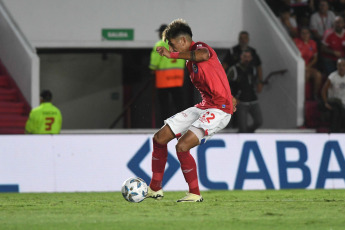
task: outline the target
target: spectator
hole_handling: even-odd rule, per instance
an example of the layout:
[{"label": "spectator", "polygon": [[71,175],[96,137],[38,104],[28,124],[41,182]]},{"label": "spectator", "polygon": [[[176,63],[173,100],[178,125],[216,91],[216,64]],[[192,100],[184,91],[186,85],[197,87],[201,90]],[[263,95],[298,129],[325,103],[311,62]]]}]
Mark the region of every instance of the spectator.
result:
[{"label": "spectator", "polygon": [[313,14],[312,15],[310,21],[310,28],[312,32],[313,36],[313,37],[317,42],[321,41],[326,30],[332,28],[333,24],[335,20],[335,14],[331,11],[329,9],[329,5],[327,1],[325,0],[321,0],[319,6],[319,10]]},{"label": "spectator", "polygon": [[62,116],[60,110],[51,103],[52,97],[52,93],[48,90],[43,90],[40,96],[40,106],[35,108],[31,111],[25,127],[26,133],[33,134],[59,134],[61,129],[62,123]]},{"label": "spectator", "polygon": [[[257,77],[261,83],[262,79],[263,79],[262,72],[261,60],[255,49],[250,46],[249,45],[249,34],[247,31],[243,31],[239,33],[239,44],[233,47],[229,50],[228,50],[226,54],[222,65],[226,72],[230,66],[234,65],[240,61],[240,57],[243,51],[247,51],[249,50],[251,52],[252,60],[250,64],[256,68]],[[262,84],[261,84],[257,86],[259,87],[258,91],[261,92]]]},{"label": "spectator", "polygon": [[339,16],[337,16],[334,23],[334,29],[327,34],[322,42],[321,48],[322,54],[322,58],[324,71],[327,76],[338,68],[336,63],[338,58],[344,57],[345,53],[345,41],[344,22],[343,18]]},{"label": "spectator", "polygon": [[339,132],[344,131],[345,125],[345,58],[340,58],[337,62],[337,71],[330,74],[322,89],[322,98],[324,103],[324,107],[331,112],[330,127],[330,132]]},{"label": "spectator", "polygon": [[291,16],[290,12],[290,8],[283,8],[280,13],[279,17],[280,21],[285,29],[286,29],[287,33],[293,38],[297,36],[297,23],[295,18]]},{"label": "spectator", "polygon": [[162,24],[158,30],[160,39],[155,45],[152,50],[151,55],[150,64],[149,68],[152,70],[152,74],[155,75],[155,85],[160,109],[158,126],[161,126],[163,123],[163,119],[167,118],[174,114],[178,111],[182,111],[185,107],[183,91],[185,60],[181,59],[169,59],[163,56],[159,55],[156,51],[157,47],[163,46],[169,49],[168,44],[162,40],[162,34],[168,25]]},{"label": "spectator", "polygon": [[[262,116],[256,92],[261,91],[261,86],[262,82],[258,81],[257,75],[256,68],[250,64],[252,60],[252,54],[248,49],[247,51],[243,51],[240,57],[240,62],[235,65],[231,67],[227,73],[228,79],[230,83],[232,93],[238,102],[237,113],[236,115],[239,129],[239,133],[253,133],[258,128],[262,125]],[[251,115],[253,122],[252,126],[248,124],[248,119]]]},{"label": "spectator", "polygon": [[300,32],[300,38],[295,38],[294,41],[297,47],[300,51],[301,55],[305,62],[305,80],[306,82],[313,81],[313,89],[314,99],[318,99],[318,94],[321,86],[322,80],[322,76],[320,72],[315,68],[314,67],[317,62],[318,57],[317,54],[317,47],[316,42],[310,39],[310,32],[308,28],[302,28]]}]

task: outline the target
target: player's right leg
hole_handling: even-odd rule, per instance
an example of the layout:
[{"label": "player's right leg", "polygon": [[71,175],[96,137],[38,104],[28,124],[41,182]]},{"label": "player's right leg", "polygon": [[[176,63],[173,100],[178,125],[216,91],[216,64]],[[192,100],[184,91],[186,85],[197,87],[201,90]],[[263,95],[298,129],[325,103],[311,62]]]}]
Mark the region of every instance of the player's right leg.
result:
[{"label": "player's right leg", "polygon": [[170,129],[169,125],[165,125],[154,135],[153,140],[152,164],[152,178],[148,189],[148,193],[146,197],[149,198],[162,199],[163,197],[162,182],[168,155],[167,147],[167,143],[175,137],[174,133]]}]

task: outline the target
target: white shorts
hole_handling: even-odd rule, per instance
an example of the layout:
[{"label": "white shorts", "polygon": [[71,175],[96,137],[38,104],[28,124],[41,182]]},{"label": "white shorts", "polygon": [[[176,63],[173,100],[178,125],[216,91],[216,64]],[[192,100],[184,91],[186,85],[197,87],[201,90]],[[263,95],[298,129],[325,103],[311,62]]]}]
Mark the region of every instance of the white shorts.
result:
[{"label": "white shorts", "polygon": [[217,132],[221,130],[227,126],[231,118],[231,114],[226,113],[221,110],[213,108],[203,110],[196,107],[191,107],[165,120],[164,123],[169,125],[169,126],[177,138],[185,133],[189,130],[191,126],[204,130],[204,136],[201,138],[199,137],[200,144],[203,144]]}]

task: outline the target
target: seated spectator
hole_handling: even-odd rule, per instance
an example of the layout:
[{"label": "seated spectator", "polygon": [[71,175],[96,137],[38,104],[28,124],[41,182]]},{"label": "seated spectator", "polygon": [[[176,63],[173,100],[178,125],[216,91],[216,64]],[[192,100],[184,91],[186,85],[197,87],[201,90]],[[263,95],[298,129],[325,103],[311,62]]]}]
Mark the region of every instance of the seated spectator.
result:
[{"label": "seated spectator", "polygon": [[293,38],[295,38],[297,35],[297,23],[295,18],[291,16],[290,12],[290,8],[283,8],[280,13],[279,17],[280,21],[285,29],[286,29],[287,33]]},{"label": "seated spectator", "polygon": [[51,103],[52,97],[52,93],[48,90],[44,90],[40,95],[40,99],[41,105],[31,110],[29,117],[26,123],[25,129],[26,133],[31,134],[59,134],[61,129],[62,122],[62,118],[60,110]]},{"label": "seated spectator", "polygon": [[[240,61],[229,69],[227,72],[228,79],[230,83],[232,94],[236,98],[237,102],[237,111],[234,115],[237,119],[239,129],[239,133],[252,133],[261,126],[263,121],[257,95],[257,91],[261,91],[261,83],[257,77],[256,68],[251,65],[252,57],[251,51],[247,50],[248,51],[243,51],[240,57]],[[250,115],[254,123],[250,124],[248,121]]]},{"label": "seated spectator", "polygon": [[337,71],[330,74],[322,89],[322,98],[324,103],[324,107],[331,112],[330,126],[330,132],[340,132],[344,131],[345,125],[345,59],[342,58],[337,60]]},{"label": "seated spectator", "polygon": [[310,81],[314,82],[313,83],[313,91],[314,99],[317,99],[321,85],[322,81],[322,76],[320,72],[315,68],[314,67],[317,62],[318,57],[317,54],[317,47],[316,42],[310,39],[310,32],[308,28],[302,28],[300,32],[300,38],[295,38],[294,41],[297,47],[300,51],[301,55],[305,62],[305,79],[306,83]]},{"label": "seated spectator", "polygon": [[329,6],[328,1],[324,0],[321,0],[319,6],[319,10],[313,14],[312,15],[310,21],[310,28],[312,32],[313,38],[318,42],[322,41],[323,36],[326,30],[332,28],[333,24],[335,20],[335,14],[331,11],[329,10]]},{"label": "seated spectator", "polygon": [[[226,54],[222,64],[225,71],[227,71],[229,67],[234,65],[240,61],[240,58],[243,51],[249,51],[251,52],[252,60],[250,64],[256,68],[257,76],[260,82],[263,80],[262,71],[261,60],[255,49],[253,47],[249,46],[249,33],[246,31],[241,31],[239,34],[238,43],[239,44],[235,46],[228,50]],[[259,92],[261,92],[262,83],[259,86]]]},{"label": "seated spectator", "polygon": [[337,16],[335,21],[334,24],[334,29],[327,34],[324,38],[321,45],[322,56],[323,66],[323,70],[327,76],[331,73],[337,69],[337,59],[345,56],[345,40],[344,21],[342,17],[338,16]]}]

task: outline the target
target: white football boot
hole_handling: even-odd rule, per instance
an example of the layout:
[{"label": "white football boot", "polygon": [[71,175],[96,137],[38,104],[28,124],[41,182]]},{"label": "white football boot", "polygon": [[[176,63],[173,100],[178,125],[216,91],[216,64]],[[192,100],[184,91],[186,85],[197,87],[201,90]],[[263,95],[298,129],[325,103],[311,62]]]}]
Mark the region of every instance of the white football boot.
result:
[{"label": "white football boot", "polygon": [[146,198],[153,198],[157,200],[161,200],[164,196],[163,194],[163,190],[161,189],[157,191],[152,190],[149,186],[148,188],[148,194],[147,192]]},{"label": "white football boot", "polygon": [[188,195],[183,198],[178,200],[176,201],[178,202],[203,202],[203,197],[201,195],[197,195],[192,193],[185,193]]}]

